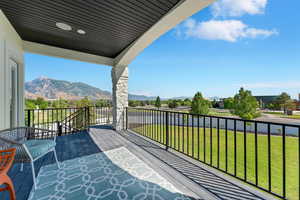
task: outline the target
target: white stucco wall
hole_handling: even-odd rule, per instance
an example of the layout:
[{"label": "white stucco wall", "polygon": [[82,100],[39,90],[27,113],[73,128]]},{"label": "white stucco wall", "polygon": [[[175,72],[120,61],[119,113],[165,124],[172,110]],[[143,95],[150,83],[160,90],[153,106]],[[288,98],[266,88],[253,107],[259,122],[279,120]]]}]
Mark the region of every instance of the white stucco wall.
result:
[{"label": "white stucco wall", "polygon": [[8,64],[11,59],[18,64],[18,82],[19,86],[18,95],[18,113],[19,113],[17,125],[20,126],[24,125],[24,62],[22,44],[22,40],[14,29],[9,22],[1,10],[0,11],[0,129],[10,128],[10,105],[8,91],[9,93],[9,83],[10,79],[9,74],[9,66]]}]

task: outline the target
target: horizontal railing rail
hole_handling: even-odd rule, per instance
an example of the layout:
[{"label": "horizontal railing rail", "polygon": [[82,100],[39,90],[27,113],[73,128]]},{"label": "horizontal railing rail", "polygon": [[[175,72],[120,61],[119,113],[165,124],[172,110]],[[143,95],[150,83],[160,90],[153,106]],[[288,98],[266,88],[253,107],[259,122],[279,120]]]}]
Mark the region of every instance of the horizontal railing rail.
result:
[{"label": "horizontal railing rail", "polygon": [[127,123],[126,128],[161,144],[167,149],[172,149],[208,165],[238,179],[269,193],[283,199],[299,199],[299,195],[300,170],[299,166],[300,158],[300,125],[294,124],[276,123],[264,121],[246,120],[231,117],[211,116],[161,110],[137,108],[128,108],[126,116]]},{"label": "horizontal railing rail", "polygon": [[73,133],[82,130],[86,129],[88,126],[110,124],[112,121],[112,112],[110,107],[104,107],[90,106],[88,107],[64,108],[57,108],[35,109],[25,109],[25,122],[26,126],[30,127],[41,128],[57,131],[59,135],[63,135]]}]

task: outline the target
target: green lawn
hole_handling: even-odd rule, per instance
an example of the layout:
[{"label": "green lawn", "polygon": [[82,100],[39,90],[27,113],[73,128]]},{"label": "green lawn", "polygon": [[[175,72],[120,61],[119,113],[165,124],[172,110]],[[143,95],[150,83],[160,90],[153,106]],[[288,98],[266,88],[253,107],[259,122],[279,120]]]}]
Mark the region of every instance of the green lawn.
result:
[{"label": "green lawn", "polygon": [[217,116],[224,117],[235,116],[229,112],[219,112],[215,110],[210,110],[209,114],[207,115]]},{"label": "green lawn", "polygon": [[[225,117],[229,117],[234,116],[233,114],[228,111],[221,110],[215,109],[213,109],[211,108],[208,114],[209,115],[216,116]],[[189,113],[190,113],[189,110],[182,110],[180,111],[178,112]]]},{"label": "green lawn", "polygon": [[[199,128],[199,138],[198,136],[198,128],[187,127],[169,126],[170,133],[169,140],[169,145],[174,148],[204,162],[204,128]],[[287,199],[299,199],[299,186],[298,179],[299,175],[298,144],[298,138],[292,137],[286,137],[286,183]],[[282,195],[282,138],[277,136],[271,136],[271,167],[272,191]],[[258,182],[260,187],[268,188],[268,160],[267,135],[258,135]],[[255,183],[255,151],[254,147],[255,141],[255,135],[250,133],[246,135],[247,169],[247,180],[250,182]],[[212,131],[212,153],[210,153],[210,129],[206,127],[205,146],[205,155],[206,159],[205,162],[217,167],[217,129],[213,128]],[[144,127],[140,126],[133,128],[133,130],[141,134],[161,142],[165,144],[165,127],[158,125],[145,125]],[[244,178],[244,134],[238,131],[236,135],[237,153],[237,162],[236,175],[241,178]],[[228,173],[234,174],[234,132],[228,131],[227,135],[228,141],[228,165],[227,167]],[[220,144],[220,155],[219,168],[226,171],[225,158],[225,141],[226,135],[224,130],[220,130],[219,138]],[[182,141],[184,141],[185,146],[182,146]],[[191,152],[193,148],[195,152]],[[209,160],[211,156],[213,160]],[[178,140],[181,141],[178,145]]]},{"label": "green lawn", "polygon": [[296,119],[300,119],[300,115],[282,115],[281,117],[283,118]]}]

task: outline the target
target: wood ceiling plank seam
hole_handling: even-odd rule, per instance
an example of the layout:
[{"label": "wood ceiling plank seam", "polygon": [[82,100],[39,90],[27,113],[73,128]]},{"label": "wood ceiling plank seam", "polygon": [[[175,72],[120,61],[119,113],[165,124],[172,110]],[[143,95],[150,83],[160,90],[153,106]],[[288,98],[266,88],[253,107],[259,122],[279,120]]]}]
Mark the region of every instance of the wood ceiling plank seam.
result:
[{"label": "wood ceiling plank seam", "polygon": [[[67,31],[61,32],[64,31],[57,28],[49,27],[47,27],[47,31],[51,31],[52,35],[53,33],[55,37],[62,37],[66,39],[70,37],[67,36],[72,36],[72,38],[77,38],[81,36],[81,39],[83,35],[79,35],[78,33],[74,32],[69,32],[71,31],[65,32]],[[24,21],[21,23],[15,22],[14,24],[17,30],[18,29],[30,29],[36,32],[45,33],[45,32],[40,29],[43,27],[39,26],[40,27],[36,28],[38,24],[38,23],[24,22]]]},{"label": "wood ceiling plank seam", "polygon": [[[140,0],[134,0],[139,2],[141,3],[146,7],[151,8],[155,8],[157,11],[157,9],[161,10],[158,12],[162,13],[160,14],[163,15],[167,12],[168,12],[169,9],[166,9],[161,7],[154,3],[152,2],[154,1]],[[151,7],[149,6],[152,5]]]},{"label": "wood ceiling plank seam", "polygon": [[[52,35],[53,34],[57,37],[62,37],[66,39],[70,39],[70,34],[72,34],[72,39],[77,39],[81,41],[83,40],[81,39],[85,39],[85,42],[89,41],[90,42],[95,42],[95,38],[97,42],[103,42],[106,40],[100,40],[94,37],[92,41],[90,36],[89,38],[74,32],[59,32],[61,31],[53,28],[48,28],[49,32],[50,30]],[[23,29],[28,27],[21,26],[24,24],[16,24],[18,29],[21,28]],[[35,29],[32,27],[29,28],[35,31],[36,32],[38,32],[45,33],[39,29]],[[131,41],[133,39],[127,39],[126,45],[129,42],[127,41]],[[24,25],[31,25],[30,22],[29,22]],[[121,41],[125,41],[124,39],[120,39]],[[58,35],[57,34],[57,33],[63,33]],[[32,24],[33,26],[36,24]]]},{"label": "wood ceiling plank seam", "polygon": [[[30,15],[35,17],[36,16],[40,16],[39,20],[40,19],[47,19],[47,18],[43,16],[45,15],[41,15],[37,12],[36,11],[34,15],[30,13],[23,14],[19,12],[18,16],[22,16],[27,17],[26,15]],[[123,30],[118,32],[114,29],[110,30],[108,30],[114,32],[118,34],[120,33],[124,33],[124,31]],[[71,20],[74,21],[73,18],[67,17],[69,19],[68,22],[69,23],[74,24],[74,22],[71,22]],[[103,29],[102,28],[98,29],[100,28],[96,29],[94,28],[94,27],[98,27],[100,26],[96,26],[96,23],[95,26],[93,27],[94,29],[94,30],[98,31]],[[75,25],[82,28],[82,25],[80,25],[75,22],[78,25]],[[8,12],[5,13],[8,15],[10,15],[10,13]],[[14,10],[14,12],[16,12],[19,10]],[[11,10],[14,8],[8,8]],[[89,27],[89,29],[93,29],[92,28]],[[126,30],[125,33],[128,33]],[[66,17],[65,15],[62,17]],[[55,22],[57,22],[56,20]],[[144,31],[143,29],[142,31]]]},{"label": "wood ceiling plank seam", "polygon": [[[118,22],[125,24],[124,21],[123,23],[124,17],[128,17],[129,16],[125,14],[121,16],[119,14],[121,13],[117,13],[112,16],[112,12],[111,12],[107,12],[104,8],[104,12],[105,12],[109,15],[111,16],[109,17],[111,20],[116,20],[116,19],[112,17],[118,17],[118,19],[122,20]],[[135,19],[137,23],[144,27],[145,25],[135,18],[128,18],[126,22],[126,26],[129,25],[134,27],[135,28],[141,28],[136,24],[132,23],[132,20]],[[99,11],[98,14],[102,14],[103,10],[99,10],[95,4],[95,9]],[[105,17],[104,18],[107,18],[107,15],[101,15]],[[114,12],[114,10],[115,9],[111,8],[112,9],[111,11],[113,10]],[[72,3],[76,3],[75,1]],[[77,4],[79,7],[80,5],[79,3],[79,5]],[[95,16],[96,18],[99,16]],[[152,24],[148,24],[149,26]],[[111,22],[114,23],[113,21]],[[62,3],[64,3],[63,1]],[[107,19],[103,19],[105,20]]]},{"label": "wood ceiling plank seam", "polygon": [[[132,42],[130,41],[128,42],[124,45],[121,47],[121,49],[127,46]],[[50,45],[52,44],[50,43],[46,43]],[[80,48],[82,48],[81,46]],[[76,49],[78,49],[77,47]],[[117,55],[116,53],[115,55]],[[60,45],[60,47],[61,47],[61,46]],[[118,50],[118,52],[119,52],[119,51]],[[89,51],[89,53],[90,53],[90,52]]]},{"label": "wood ceiling plank seam", "polygon": [[[133,19],[137,22],[135,23],[140,23],[141,18],[142,20],[142,22],[146,24],[150,25],[156,22],[158,20],[156,19],[150,18],[150,22],[148,17],[146,19],[144,15],[139,15],[139,18],[137,18],[137,16],[132,14],[129,10],[129,12],[124,12],[124,10],[119,7],[120,6],[113,7],[111,5],[107,4],[104,5],[111,9],[110,10],[111,12],[116,14],[118,17],[120,13],[123,13],[122,17],[130,17],[132,18],[128,20],[132,20]],[[95,3],[93,4],[99,6],[99,2],[95,2],[94,0],[90,0]],[[115,1],[115,0],[111,2],[117,3]],[[117,8],[118,9],[116,13],[116,8],[117,7]],[[128,15],[129,14],[131,15]]]},{"label": "wood ceiling plank seam", "polygon": [[[145,28],[141,27],[138,27],[131,23],[125,25],[123,22],[119,21],[120,24],[118,24],[125,27],[123,28],[129,28],[126,26],[132,26],[133,31],[134,30],[138,29],[139,30],[144,31]],[[40,8],[35,6],[36,5],[29,5],[31,6],[26,6],[26,9],[24,6],[24,10],[28,11],[28,7],[30,7],[30,8],[35,10],[36,12],[34,13],[39,13],[41,12]],[[67,15],[63,14],[63,10],[62,13],[56,13],[60,15],[60,16],[63,15],[62,17],[66,16]],[[86,23],[90,23],[91,21],[89,19],[85,18]],[[102,22],[104,25],[106,21],[107,21],[106,16],[105,16],[104,20]],[[106,27],[111,27],[111,24],[107,24]],[[48,13],[52,11],[45,12],[47,11],[43,11],[43,13]],[[84,17],[77,15],[75,15],[81,18],[81,19]],[[54,8],[52,8],[56,10],[58,9]],[[97,17],[93,19],[95,19],[98,17],[96,16],[94,17]],[[113,23],[114,23],[114,21],[110,21]],[[141,25],[144,26],[145,26],[145,24]],[[44,9],[47,10],[47,8]],[[72,12],[72,10],[69,11]],[[1,6],[1,2],[0,4]],[[112,20],[114,20],[113,18]],[[73,19],[72,21],[74,21]]]},{"label": "wood ceiling plank seam", "polygon": [[[129,22],[126,22],[126,25],[122,25],[125,23],[117,20],[116,21],[120,23],[120,25],[124,26],[124,27],[128,26],[128,25],[132,27],[133,31],[134,29],[138,29],[141,30],[142,27],[135,26],[137,25]],[[26,6],[23,4],[24,11],[26,11],[29,9],[27,8],[34,9],[35,9],[36,12],[34,13],[41,12],[40,7],[40,6],[37,7],[36,5],[32,5]],[[107,20],[107,16],[101,15],[104,17],[102,22],[105,23]],[[2,5],[6,3],[7,2],[0,2],[0,6],[2,3]],[[55,8],[52,8],[56,11],[57,10],[56,6]],[[145,26],[145,24],[141,24],[141,26]],[[95,19],[99,16],[94,16],[96,17]],[[116,19],[112,19],[111,18],[109,19],[114,20]],[[114,21],[110,21],[113,23],[114,23]],[[50,12],[49,10],[47,13]],[[8,7],[11,8],[11,6]],[[48,10],[48,8],[45,9]],[[45,12],[46,11],[42,12],[45,13]],[[90,15],[90,13],[87,14]],[[79,17],[82,18],[82,16]],[[16,5],[15,7],[17,7]],[[18,7],[20,7],[19,5]],[[88,20],[87,18],[86,20]],[[144,32],[144,29],[143,30]]]},{"label": "wood ceiling plank seam", "polygon": [[[68,49],[106,57],[115,58],[139,38],[154,25],[173,8],[180,0],[170,0],[166,1],[158,0],[153,0],[149,1],[143,0],[86,0],[13,0],[1,0],[0,7],[6,7],[5,13],[7,13],[9,19],[18,32],[30,41]],[[55,26],[57,22],[67,23],[72,26],[72,31],[68,31],[64,32]],[[86,31],[86,35],[80,35],[75,32],[79,29]]]},{"label": "wood ceiling plank seam", "polygon": [[[150,7],[144,3],[138,0],[128,0],[127,2],[141,9],[146,11],[147,12],[151,14],[157,15],[157,16],[158,17],[160,18],[166,11],[159,10],[154,6]],[[158,16],[157,13],[158,11],[159,15]]]},{"label": "wood ceiling plank seam", "polygon": [[[30,37],[26,37],[28,41],[41,43],[42,44],[46,44],[51,46],[55,46],[63,48],[64,47],[62,44],[58,44],[54,42],[61,41],[64,41],[60,43],[62,43],[65,45],[70,46],[70,43],[73,44],[71,40],[74,38],[69,38],[69,40],[65,40],[61,38],[53,37],[52,38],[51,35],[48,37],[52,39],[50,40],[44,41],[39,39],[39,38],[34,37],[34,39],[33,39]],[[118,49],[113,51],[115,52],[110,52],[109,55],[106,53],[105,54],[106,57],[114,57],[120,51],[118,50],[127,44],[123,44],[125,45],[114,47],[113,45],[109,47],[106,48],[111,49]],[[94,43],[92,40],[92,42],[84,43],[86,46],[84,46],[68,47],[68,49],[72,49],[81,50],[88,47],[86,47],[88,43]],[[98,48],[99,46],[103,47],[107,45],[106,44],[102,42],[102,44],[97,43],[96,45],[96,48]],[[90,45],[90,48],[95,49],[95,45]],[[95,52],[93,53],[94,52],[90,50],[88,51],[90,54],[95,54]],[[32,36],[33,34],[31,33],[28,35]],[[44,33],[43,35],[50,35]],[[23,34],[27,34],[28,31]],[[33,31],[31,30],[30,30],[31,32]],[[54,45],[53,42],[55,43]],[[99,51],[98,49],[97,51]],[[103,50],[102,52],[104,52]]]},{"label": "wood ceiling plank seam", "polygon": [[172,3],[168,1],[164,0],[155,0],[155,1],[165,5],[169,11],[171,9],[175,6],[176,3]]},{"label": "wood ceiling plank seam", "polygon": [[[131,13],[131,11],[136,10],[138,9],[136,9],[131,6],[127,6],[122,3],[126,2],[122,0],[123,1],[119,0],[116,0],[111,2],[118,3],[121,5],[122,5],[123,8],[127,10],[128,13]],[[153,19],[154,16],[152,16],[148,14],[144,15],[141,13],[138,14],[138,16],[144,18],[142,17],[147,16],[151,19]],[[154,18],[153,22],[155,23],[161,18],[158,16],[155,18]]]},{"label": "wood ceiling plank seam", "polygon": [[179,0],[165,0],[167,1],[174,5],[173,7],[177,5],[175,4],[177,4],[182,0],[177,1]]},{"label": "wood ceiling plank seam", "polygon": [[[115,50],[114,49],[112,53],[112,49],[110,52],[105,51],[101,49],[97,48],[97,49],[93,46],[92,50],[91,48],[79,47],[75,47],[70,45],[70,42],[68,41],[69,43],[63,42],[61,40],[57,40],[45,41],[36,38],[35,37],[33,41],[32,38],[28,38],[26,41],[43,44],[46,45],[50,46],[55,47],[72,50],[90,54],[99,56],[100,55],[110,58],[114,58],[117,53],[114,53],[119,51]],[[98,47],[98,45],[96,46]],[[89,47],[91,47],[90,45]]]}]

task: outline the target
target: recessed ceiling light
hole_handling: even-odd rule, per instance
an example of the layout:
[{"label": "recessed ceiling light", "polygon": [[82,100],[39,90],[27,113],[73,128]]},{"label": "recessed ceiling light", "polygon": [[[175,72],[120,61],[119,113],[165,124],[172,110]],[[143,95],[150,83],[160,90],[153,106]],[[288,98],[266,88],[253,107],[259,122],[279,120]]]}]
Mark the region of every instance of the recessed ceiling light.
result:
[{"label": "recessed ceiling light", "polygon": [[87,32],[83,31],[85,30],[79,29],[78,28],[77,33],[81,34],[85,34]]},{"label": "recessed ceiling light", "polygon": [[72,29],[73,28],[69,25],[65,23],[57,22],[56,25],[57,27],[63,30],[67,31],[71,31]]}]

